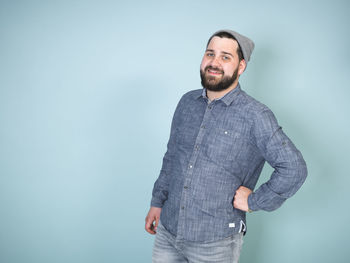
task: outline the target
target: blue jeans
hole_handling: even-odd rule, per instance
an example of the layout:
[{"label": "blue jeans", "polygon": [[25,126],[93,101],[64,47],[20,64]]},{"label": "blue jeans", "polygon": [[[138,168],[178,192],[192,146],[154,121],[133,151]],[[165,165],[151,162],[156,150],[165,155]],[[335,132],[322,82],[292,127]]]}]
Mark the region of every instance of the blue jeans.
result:
[{"label": "blue jeans", "polygon": [[231,237],[218,241],[206,243],[200,242],[176,241],[176,238],[165,229],[163,225],[159,222],[153,250],[152,263],[179,263],[183,262],[196,263],[212,262],[231,263],[237,263],[239,259],[241,249],[243,242],[243,233],[239,233]]}]

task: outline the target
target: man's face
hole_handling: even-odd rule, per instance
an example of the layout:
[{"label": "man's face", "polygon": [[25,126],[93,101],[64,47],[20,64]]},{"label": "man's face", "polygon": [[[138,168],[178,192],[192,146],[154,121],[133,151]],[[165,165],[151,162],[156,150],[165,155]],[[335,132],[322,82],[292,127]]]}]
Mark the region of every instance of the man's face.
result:
[{"label": "man's face", "polygon": [[200,68],[201,78],[203,87],[213,91],[221,91],[229,88],[233,83],[237,84],[238,77],[244,70],[245,66],[245,62],[243,59],[240,63],[237,52],[238,44],[235,40],[227,38],[213,37],[210,42],[203,57]]}]

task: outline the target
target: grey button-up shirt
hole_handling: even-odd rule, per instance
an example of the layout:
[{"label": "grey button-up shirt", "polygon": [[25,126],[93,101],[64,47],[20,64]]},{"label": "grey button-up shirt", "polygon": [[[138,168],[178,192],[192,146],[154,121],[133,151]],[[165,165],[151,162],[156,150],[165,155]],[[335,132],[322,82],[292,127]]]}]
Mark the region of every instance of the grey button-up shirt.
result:
[{"label": "grey button-up shirt", "polygon": [[188,92],[181,98],[173,117],[170,137],[159,177],[155,183],[152,195],[151,206],[162,207],[161,220],[165,228],[179,240],[206,242],[219,240],[245,230],[245,212],[233,207],[233,198],[238,187],[243,186],[254,189],[266,160],[274,169],[271,178],[251,194],[248,199],[249,208],[254,211],[259,210],[271,211],[281,206],[283,202],[297,191],[305,180],[307,173],[306,165],[301,154],[287,136],[283,132],[271,110],[242,91],[239,85],[220,99],[208,103],[205,90],[201,89]]}]

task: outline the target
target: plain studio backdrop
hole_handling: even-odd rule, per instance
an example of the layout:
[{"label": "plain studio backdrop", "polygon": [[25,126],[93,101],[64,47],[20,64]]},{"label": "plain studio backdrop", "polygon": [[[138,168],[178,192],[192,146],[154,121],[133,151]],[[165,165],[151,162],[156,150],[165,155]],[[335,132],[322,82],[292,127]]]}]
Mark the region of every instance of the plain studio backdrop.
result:
[{"label": "plain studio backdrop", "polygon": [[[350,214],[348,189],[350,185],[349,162],[350,107],[349,96],[350,5],[348,1],[162,1],[4,1],[0,1],[0,263],[150,262],[154,237],[144,232],[144,219],[149,208],[153,184],[158,176],[169,135],[171,119],[178,100],[187,91],[200,88],[199,65],[209,36],[218,29],[229,28],[248,36],[255,41],[256,47],[246,71],[240,79],[242,89],[271,108],[285,131],[303,154],[308,166],[309,176],[299,192],[275,212],[258,212],[247,215],[248,229],[241,256],[241,263],[265,263],[348,262],[350,255],[348,247]],[[266,164],[259,185],[268,179],[272,169]]]}]

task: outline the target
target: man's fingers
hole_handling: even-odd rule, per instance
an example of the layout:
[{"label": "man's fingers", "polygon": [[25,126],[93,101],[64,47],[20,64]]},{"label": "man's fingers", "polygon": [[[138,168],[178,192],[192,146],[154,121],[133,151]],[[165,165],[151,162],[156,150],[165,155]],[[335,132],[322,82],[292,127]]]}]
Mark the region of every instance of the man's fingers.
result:
[{"label": "man's fingers", "polygon": [[148,233],[152,234],[156,234],[156,230],[158,225],[161,211],[161,208],[153,207],[151,207],[145,219],[145,229]]},{"label": "man's fingers", "polygon": [[145,230],[149,233],[151,234],[155,234],[155,231],[153,229],[153,222],[146,222],[145,226]]},{"label": "man's fingers", "polygon": [[236,198],[233,203],[233,204],[235,208],[239,208],[239,204],[236,200]]},{"label": "man's fingers", "polygon": [[242,186],[240,186],[236,191],[234,197],[233,204],[234,208],[244,211],[248,211],[249,207],[248,206],[248,197],[252,192],[252,190],[246,187]]},{"label": "man's fingers", "polygon": [[153,221],[150,217],[146,217],[145,228],[146,231],[151,234],[155,234],[153,222],[154,220]]},{"label": "man's fingers", "polygon": [[154,230],[156,231],[159,223],[159,219],[157,216],[155,220],[155,225]]}]

